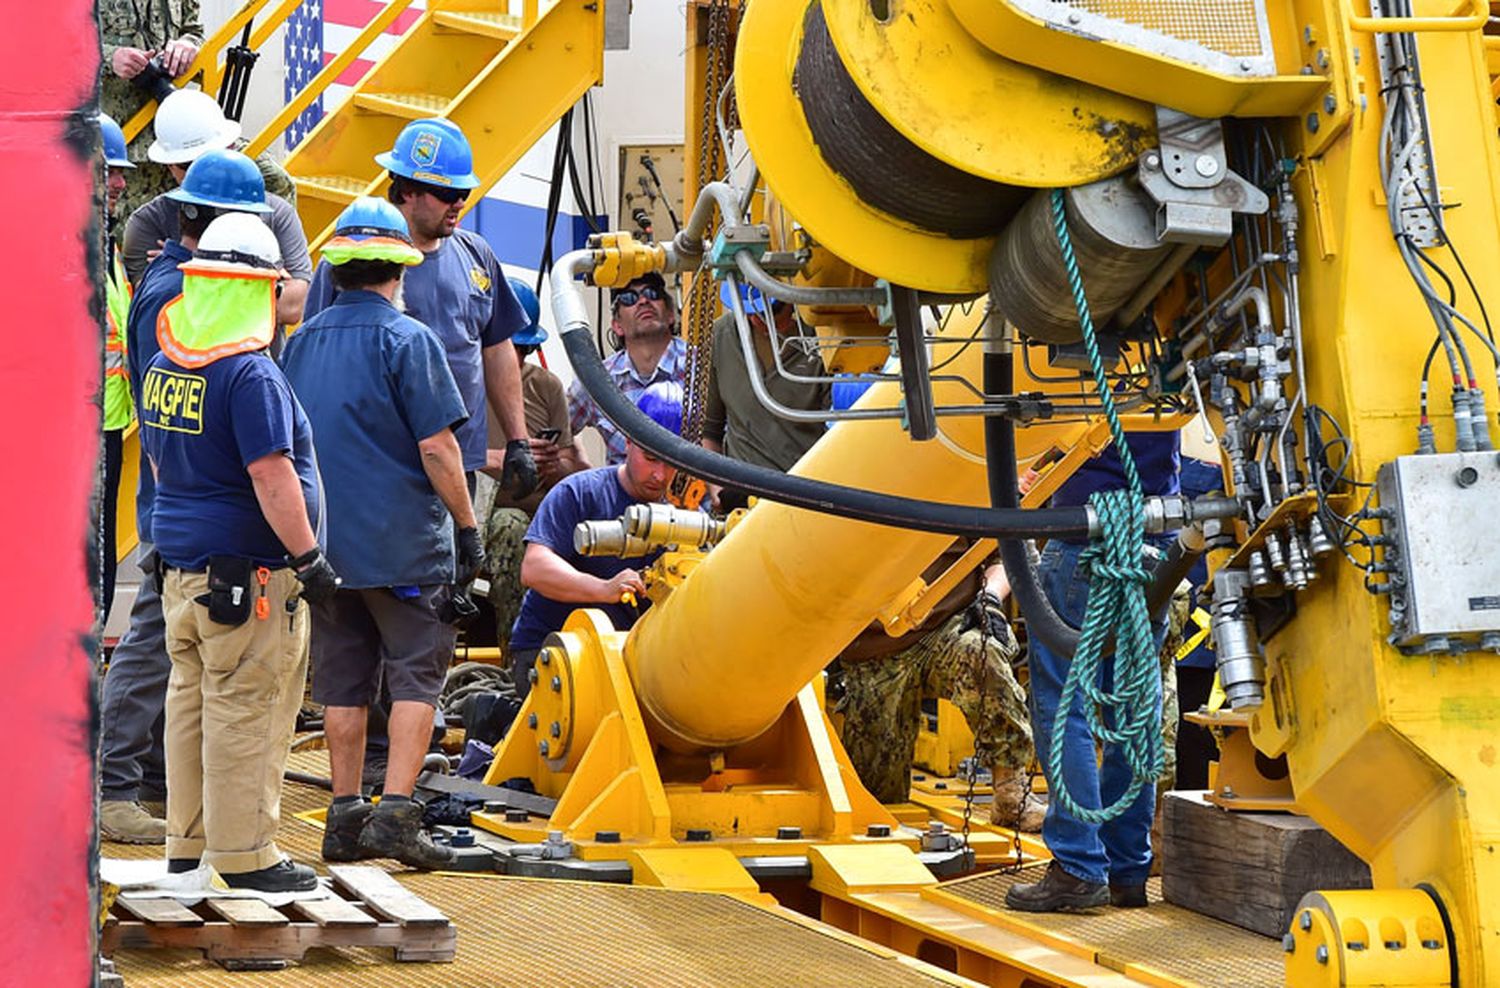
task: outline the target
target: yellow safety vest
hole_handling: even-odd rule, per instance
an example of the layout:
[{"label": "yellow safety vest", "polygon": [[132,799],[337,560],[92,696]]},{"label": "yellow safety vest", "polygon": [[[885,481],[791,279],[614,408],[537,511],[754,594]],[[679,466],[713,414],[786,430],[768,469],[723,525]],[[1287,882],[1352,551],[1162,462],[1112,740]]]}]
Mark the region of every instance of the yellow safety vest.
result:
[{"label": "yellow safety vest", "polygon": [[103,397],[103,428],[107,431],[121,431],[128,427],[135,416],[126,361],[126,336],[125,329],[132,290],[126,275],[118,248],[111,244],[111,266],[106,279],[106,320]]}]

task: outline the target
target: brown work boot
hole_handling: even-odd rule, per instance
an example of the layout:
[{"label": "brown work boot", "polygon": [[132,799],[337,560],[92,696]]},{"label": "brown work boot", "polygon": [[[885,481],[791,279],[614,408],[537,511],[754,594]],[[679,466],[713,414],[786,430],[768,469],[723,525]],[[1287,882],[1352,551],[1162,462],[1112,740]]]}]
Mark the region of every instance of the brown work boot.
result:
[{"label": "brown work boot", "polygon": [[1068,874],[1056,861],[1052,861],[1040,882],[1015,885],[1008,890],[1005,901],[1007,908],[1030,912],[1064,912],[1081,911],[1101,906],[1110,901],[1109,889],[1105,884],[1089,882]]},{"label": "brown work boot", "polygon": [[368,856],[392,858],[414,868],[429,870],[450,867],[457,858],[451,847],[435,845],[421,828],[423,806],[409,799],[394,799],[386,796],[376,805],[358,838],[358,848]]},{"label": "brown work boot", "polygon": [[1032,794],[1030,776],[1025,770],[1006,770],[996,768],[993,773],[993,797],[990,820],[992,825],[1032,833],[1040,832],[1046,811],[1045,805]]},{"label": "brown work boot", "polygon": [[166,820],[151,816],[138,802],[131,800],[103,800],[100,809],[100,832],[102,840],[133,844],[164,844],[166,840]]}]

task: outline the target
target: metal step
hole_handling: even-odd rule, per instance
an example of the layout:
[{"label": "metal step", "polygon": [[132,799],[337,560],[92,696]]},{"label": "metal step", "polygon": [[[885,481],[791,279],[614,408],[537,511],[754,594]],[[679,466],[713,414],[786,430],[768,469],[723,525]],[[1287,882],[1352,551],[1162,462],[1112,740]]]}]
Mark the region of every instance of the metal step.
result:
[{"label": "metal step", "polygon": [[522,18],[506,14],[486,12],[433,11],[431,15],[435,23],[444,27],[494,38],[508,42],[522,32]]},{"label": "metal step", "polygon": [[401,93],[355,92],[352,97],[354,104],[359,108],[411,119],[423,119],[441,115],[447,111],[451,101],[449,97],[440,94],[422,93]]},{"label": "metal step", "polygon": [[343,204],[351,203],[365,191],[369,184],[366,180],[346,176],[332,175],[316,175],[314,176],[295,176],[294,178],[299,194]]}]

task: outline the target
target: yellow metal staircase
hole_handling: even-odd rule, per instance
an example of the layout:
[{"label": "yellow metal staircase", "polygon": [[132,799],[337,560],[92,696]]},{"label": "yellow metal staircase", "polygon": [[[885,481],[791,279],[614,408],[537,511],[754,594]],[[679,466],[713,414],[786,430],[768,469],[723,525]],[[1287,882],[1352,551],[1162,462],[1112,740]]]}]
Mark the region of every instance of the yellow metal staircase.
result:
[{"label": "yellow metal staircase", "polygon": [[[463,129],[471,144],[480,186],[464,208],[471,208],[589,88],[603,81],[604,0],[523,0],[521,15],[511,15],[506,0],[428,0],[426,11],[360,81],[346,101],[331,110],[283,162],[298,186],[298,210],[315,258],[343,207],[362,194],[382,194],[389,178],[373,156],[391,147],[399,131],[412,119],[446,117]],[[213,91],[224,77],[222,54],[258,16],[248,46],[257,50],[300,5],[303,0],[279,0],[261,17],[271,0],[250,0],[210,37],[179,83],[200,75],[205,89]],[[410,4],[411,0],[389,0],[365,28],[253,138],[245,151],[253,156],[266,149]],[[125,470],[117,500],[117,557],[123,562],[136,547],[135,505],[137,442],[133,434],[125,444]],[[152,102],[129,121],[125,131],[132,136],[149,121],[156,105]]]},{"label": "yellow metal staircase", "polygon": [[366,74],[345,103],[330,112],[283,163],[297,183],[299,211],[314,253],[328,237],[337,214],[358,195],[381,194],[389,178],[373,159],[375,153],[388,149],[401,129],[414,118],[445,117],[463,129],[472,146],[481,189],[467,203],[471,207],[592,86],[602,81],[604,39],[603,0],[558,0],[527,3],[521,17],[496,11],[497,3],[478,0],[429,0],[428,8],[387,55]]}]

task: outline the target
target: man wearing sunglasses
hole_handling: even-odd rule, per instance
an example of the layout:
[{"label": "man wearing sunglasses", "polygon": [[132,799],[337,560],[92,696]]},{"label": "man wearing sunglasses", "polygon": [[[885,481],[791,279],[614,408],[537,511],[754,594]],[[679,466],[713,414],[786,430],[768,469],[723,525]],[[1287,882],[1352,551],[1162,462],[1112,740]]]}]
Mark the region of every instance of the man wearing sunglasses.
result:
[{"label": "man wearing sunglasses", "polygon": [[[684,384],[686,365],[686,344],[675,333],[677,312],[662,275],[652,272],[631,281],[625,287],[611,290],[612,331],[623,348],[606,359],[605,364],[616,386],[633,401],[655,382],[666,381]],[[626,437],[605,416],[576,380],[569,386],[568,401],[572,431],[575,436],[585,427],[593,426],[604,440],[608,466],[624,463],[626,455]]]},{"label": "man wearing sunglasses", "polygon": [[[392,174],[388,197],[406,219],[414,246],[423,254],[422,263],[407,270],[403,285],[405,313],[426,325],[440,339],[469,415],[456,432],[473,496],[475,471],[490,469],[513,497],[523,497],[537,486],[537,473],[527,439],[519,367],[510,336],[529,323],[490,246],[478,234],[458,228],[463,205],[480,182],[472,169],[472,151],[462,131],[450,121],[433,118],[409,123],[398,136],[391,151],[376,155],[376,161]],[[331,303],[335,291],[326,260],[315,273],[304,316],[309,320]],[[506,439],[502,462],[489,463],[486,402],[494,412]]]}]

